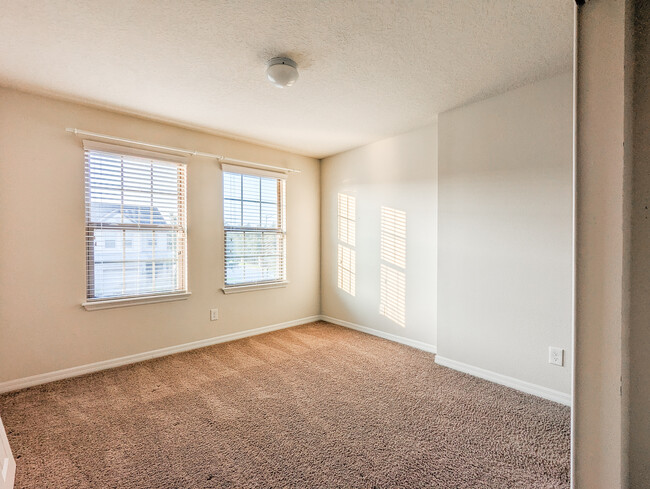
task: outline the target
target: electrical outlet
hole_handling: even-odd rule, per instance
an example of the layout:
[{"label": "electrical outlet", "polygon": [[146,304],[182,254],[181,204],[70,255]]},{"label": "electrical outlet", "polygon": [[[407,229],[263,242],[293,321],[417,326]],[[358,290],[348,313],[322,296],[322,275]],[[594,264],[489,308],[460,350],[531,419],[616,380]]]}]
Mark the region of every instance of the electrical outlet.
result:
[{"label": "electrical outlet", "polygon": [[564,350],[560,348],[554,347],[549,347],[549,354],[548,363],[555,365],[562,366],[564,365]]},{"label": "electrical outlet", "polygon": [[210,310],[210,320],[213,321],[218,320],[219,318],[218,309],[216,308]]}]

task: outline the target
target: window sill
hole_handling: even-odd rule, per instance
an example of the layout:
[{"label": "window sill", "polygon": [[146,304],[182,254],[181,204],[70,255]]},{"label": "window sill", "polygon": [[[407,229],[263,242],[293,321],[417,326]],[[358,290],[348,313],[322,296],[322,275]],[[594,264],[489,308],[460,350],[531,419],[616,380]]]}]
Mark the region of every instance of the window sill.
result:
[{"label": "window sill", "polygon": [[176,301],[188,299],[192,292],[185,292],[183,293],[164,294],[124,298],[117,299],[99,300],[91,301],[82,303],[82,305],[87,311],[91,311],[105,309],[131,306],[145,304],[164,302]]},{"label": "window sill", "polygon": [[229,286],[222,288],[223,294],[231,294],[245,292],[249,291],[269,289],[286,287],[290,283],[287,281],[280,282],[274,282],[257,284],[236,286]]}]

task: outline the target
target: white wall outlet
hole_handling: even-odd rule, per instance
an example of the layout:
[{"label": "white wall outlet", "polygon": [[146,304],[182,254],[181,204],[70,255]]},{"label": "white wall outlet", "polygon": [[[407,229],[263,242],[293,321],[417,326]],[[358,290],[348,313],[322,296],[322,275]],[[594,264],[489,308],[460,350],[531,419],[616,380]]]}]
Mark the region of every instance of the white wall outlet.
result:
[{"label": "white wall outlet", "polygon": [[216,308],[210,310],[210,320],[213,321],[218,320],[219,318],[218,309]]},{"label": "white wall outlet", "polygon": [[564,365],[564,350],[561,348],[553,347],[549,347],[549,356],[548,363],[555,365],[562,366]]}]

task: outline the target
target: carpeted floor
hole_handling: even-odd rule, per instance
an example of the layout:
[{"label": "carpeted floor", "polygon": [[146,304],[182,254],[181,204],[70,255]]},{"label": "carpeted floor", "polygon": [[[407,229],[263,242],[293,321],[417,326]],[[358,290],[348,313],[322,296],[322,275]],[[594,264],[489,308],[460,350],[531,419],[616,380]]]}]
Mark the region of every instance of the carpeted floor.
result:
[{"label": "carpeted floor", "polygon": [[0,410],[17,463],[16,488],[313,488],[569,488],[569,408],[435,365],[431,354],[327,323],[319,322],[37,387],[0,396]]}]

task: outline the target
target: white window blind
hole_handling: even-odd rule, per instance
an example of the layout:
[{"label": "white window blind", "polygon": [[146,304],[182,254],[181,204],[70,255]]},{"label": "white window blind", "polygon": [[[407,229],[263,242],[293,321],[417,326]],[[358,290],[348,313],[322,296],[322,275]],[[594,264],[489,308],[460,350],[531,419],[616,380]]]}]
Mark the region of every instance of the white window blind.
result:
[{"label": "white window blind", "polygon": [[187,292],[186,169],[183,158],[84,140],[85,158],[87,278],[87,297],[89,301]]},{"label": "white window blind", "polygon": [[225,263],[225,287],[231,287],[282,282],[286,280],[285,179],[285,175],[263,170],[251,169],[223,164]]}]

